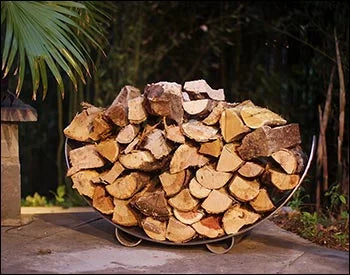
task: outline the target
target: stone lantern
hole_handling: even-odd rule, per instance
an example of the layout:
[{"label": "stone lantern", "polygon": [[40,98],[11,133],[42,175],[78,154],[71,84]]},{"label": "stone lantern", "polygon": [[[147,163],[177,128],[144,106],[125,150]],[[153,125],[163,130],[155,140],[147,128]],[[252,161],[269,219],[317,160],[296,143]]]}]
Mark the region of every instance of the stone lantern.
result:
[{"label": "stone lantern", "polygon": [[25,222],[21,215],[21,178],[20,169],[19,148],[18,127],[19,123],[37,121],[37,113],[34,108],[24,103],[13,94],[6,89],[5,92],[2,88],[1,95],[1,226],[12,226],[24,224]]}]

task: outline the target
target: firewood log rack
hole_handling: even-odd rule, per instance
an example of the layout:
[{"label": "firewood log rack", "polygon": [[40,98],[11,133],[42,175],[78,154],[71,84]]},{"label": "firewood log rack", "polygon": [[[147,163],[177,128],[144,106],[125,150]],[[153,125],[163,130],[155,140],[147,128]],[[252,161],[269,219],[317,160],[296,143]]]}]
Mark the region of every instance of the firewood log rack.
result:
[{"label": "firewood log rack", "polygon": [[[107,221],[115,227],[115,236],[119,243],[127,247],[137,247],[143,240],[168,245],[182,246],[201,245],[205,245],[209,251],[215,254],[222,254],[226,253],[232,249],[232,247],[248,235],[251,230],[274,215],[276,213],[289,201],[301,185],[308,172],[315,154],[316,138],[314,135],[312,141],[311,148],[306,167],[297,185],[280,199],[274,211],[267,215],[262,219],[251,225],[248,225],[242,228],[239,232],[214,239],[203,239],[195,240],[184,243],[176,243],[168,241],[160,241],[152,239],[143,232],[141,228],[135,227],[125,227],[114,223],[108,215],[103,214],[94,208],[92,206],[92,200],[84,195],[83,197],[92,208]],[[68,158],[69,154],[69,151],[79,146],[78,143],[66,138],[65,143],[65,159],[68,170],[71,166]]]}]

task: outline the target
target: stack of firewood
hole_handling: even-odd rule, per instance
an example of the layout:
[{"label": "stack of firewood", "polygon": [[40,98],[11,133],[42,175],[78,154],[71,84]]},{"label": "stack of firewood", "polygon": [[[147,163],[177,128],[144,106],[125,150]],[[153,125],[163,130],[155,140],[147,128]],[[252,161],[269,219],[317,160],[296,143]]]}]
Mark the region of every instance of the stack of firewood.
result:
[{"label": "stack of firewood", "polygon": [[255,105],[249,100],[238,103],[226,103],[223,89],[213,90],[204,80],[188,81],[183,86],[173,82],[160,82],[146,85],[143,94],[137,88],[130,86],[123,87],[109,108],[99,108],[87,103],[82,103],[83,109],[64,130],[64,134],[70,139],[78,142],[79,146],[69,152],[70,167],[67,174],[80,194],[91,199],[93,207],[102,213],[110,216],[113,222],[122,226],[140,226],[150,238],[157,240],[169,240],[175,242],[186,242],[195,238],[215,238],[228,234],[237,233],[245,227],[254,224],[275,209],[278,198],[297,185],[307,159],[300,146],[301,140],[298,124],[289,124],[279,115],[267,109]]}]

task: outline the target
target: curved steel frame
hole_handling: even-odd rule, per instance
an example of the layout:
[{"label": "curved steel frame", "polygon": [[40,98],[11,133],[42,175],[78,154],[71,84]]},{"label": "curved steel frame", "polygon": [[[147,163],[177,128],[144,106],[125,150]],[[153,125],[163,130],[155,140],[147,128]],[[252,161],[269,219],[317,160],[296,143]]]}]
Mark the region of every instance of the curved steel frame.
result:
[{"label": "curved steel frame", "polygon": [[[216,254],[220,254],[225,253],[231,249],[235,241],[234,242],[235,237],[240,235],[245,234],[269,218],[273,215],[279,210],[291,199],[293,195],[300,186],[308,172],[315,153],[316,139],[313,135],[311,150],[309,156],[307,165],[298,184],[292,189],[287,197],[279,205],[275,210],[265,217],[252,225],[248,226],[242,230],[236,233],[213,239],[209,239],[195,240],[184,243],[176,243],[168,241],[160,241],[152,239],[145,234],[141,228],[135,227],[127,227],[121,226],[112,222],[110,216],[103,214],[97,210],[92,206],[92,202],[90,198],[83,196],[89,205],[106,220],[112,224],[116,227],[115,233],[117,238],[119,242],[125,246],[135,246],[139,244],[143,240],[169,245],[182,246],[197,245],[201,245],[205,244],[209,250]],[[214,243],[220,242],[231,238],[231,243],[228,249],[222,250],[217,250],[213,244]],[[65,157],[67,168],[70,168],[70,165],[68,157],[68,152],[72,149],[69,144],[69,140],[70,139],[66,138],[65,145]],[[124,233],[129,234],[134,237],[139,238],[139,240],[134,241],[129,238]]]}]

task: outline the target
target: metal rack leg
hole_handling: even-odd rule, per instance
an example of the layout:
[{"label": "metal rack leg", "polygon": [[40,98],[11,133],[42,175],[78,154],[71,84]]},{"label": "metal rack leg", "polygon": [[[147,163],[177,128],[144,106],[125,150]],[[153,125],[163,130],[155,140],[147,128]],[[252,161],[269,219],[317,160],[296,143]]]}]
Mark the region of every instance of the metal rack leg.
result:
[{"label": "metal rack leg", "polygon": [[134,247],[140,244],[142,240],[142,239],[137,238],[133,236],[115,228],[115,235],[117,239],[123,246],[130,247]]}]

